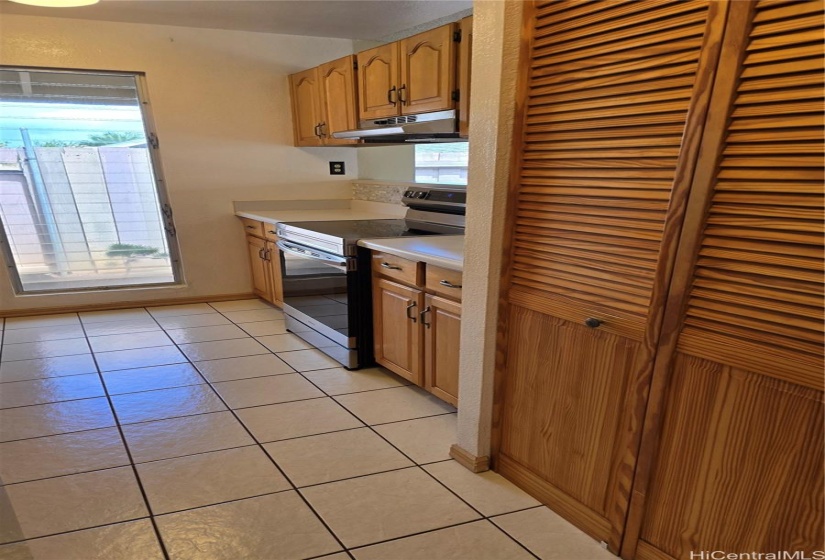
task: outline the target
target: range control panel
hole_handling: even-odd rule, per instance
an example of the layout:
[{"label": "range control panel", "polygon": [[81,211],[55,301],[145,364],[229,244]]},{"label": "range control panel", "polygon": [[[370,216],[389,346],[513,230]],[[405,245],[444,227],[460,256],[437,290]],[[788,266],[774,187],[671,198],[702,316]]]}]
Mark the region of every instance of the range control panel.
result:
[{"label": "range control panel", "polygon": [[403,196],[403,202],[409,206],[423,205],[434,206],[463,207],[466,205],[466,189],[462,187],[416,187],[406,191]]}]

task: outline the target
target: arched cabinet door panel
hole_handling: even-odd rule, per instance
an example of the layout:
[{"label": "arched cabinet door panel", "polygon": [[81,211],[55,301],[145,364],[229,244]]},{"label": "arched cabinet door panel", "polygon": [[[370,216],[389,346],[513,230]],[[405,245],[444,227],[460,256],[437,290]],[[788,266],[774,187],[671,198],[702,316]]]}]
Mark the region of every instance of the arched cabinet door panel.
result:
[{"label": "arched cabinet door panel", "polygon": [[454,107],[453,93],[455,86],[456,44],[453,37],[455,29],[453,25],[447,25],[401,40],[399,44],[401,77],[398,85],[402,114],[411,114],[434,111],[448,110]]},{"label": "arched cabinet door panel", "polygon": [[319,80],[321,93],[322,117],[323,118],[321,131],[326,145],[343,144],[353,144],[356,140],[337,139],[332,136],[333,133],[356,129],[358,125],[358,117],[357,96],[355,80],[355,56],[351,55],[340,59],[323,64],[319,68]]},{"label": "arched cabinet door panel", "polygon": [[399,115],[400,107],[398,93],[398,43],[394,42],[358,53],[358,87],[360,119],[366,120]]},{"label": "arched cabinet door panel", "polygon": [[317,67],[289,76],[290,83],[293,117],[294,138],[296,146],[318,146],[324,144],[320,133],[321,115],[322,108],[321,104],[318,73]]}]

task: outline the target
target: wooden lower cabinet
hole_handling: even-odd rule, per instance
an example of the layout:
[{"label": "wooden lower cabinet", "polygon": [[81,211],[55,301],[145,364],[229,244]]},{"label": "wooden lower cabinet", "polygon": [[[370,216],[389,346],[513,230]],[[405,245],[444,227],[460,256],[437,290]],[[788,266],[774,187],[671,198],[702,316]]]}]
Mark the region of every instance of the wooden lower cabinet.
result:
[{"label": "wooden lower cabinet", "polygon": [[[456,407],[458,396],[461,317],[461,284],[461,273],[438,268],[378,252],[373,252],[373,305],[374,353],[376,362]],[[456,299],[444,298],[445,294]],[[399,284],[405,281],[412,285]],[[449,285],[440,284],[445,280]]]},{"label": "wooden lower cabinet", "polygon": [[424,301],[423,292],[382,278],[375,277],[373,285],[374,349],[376,361],[400,376],[417,385],[422,385],[422,325],[419,318]]},{"label": "wooden lower cabinet", "polygon": [[461,304],[437,296],[425,295],[425,308],[420,315],[424,330],[424,366],[425,388],[432,393],[450,404],[457,405],[458,395],[458,378],[460,347],[461,313]]},{"label": "wooden lower cabinet", "polygon": [[[255,231],[255,236],[251,233],[246,233],[247,250],[250,262],[252,281],[252,293],[280,307],[283,303],[283,287],[281,277],[281,267],[279,251],[276,245],[277,238],[273,233],[273,227],[262,223],[246,218],[242,220],[247,231]],[[266,238],[260,236],[266,234]]]}]

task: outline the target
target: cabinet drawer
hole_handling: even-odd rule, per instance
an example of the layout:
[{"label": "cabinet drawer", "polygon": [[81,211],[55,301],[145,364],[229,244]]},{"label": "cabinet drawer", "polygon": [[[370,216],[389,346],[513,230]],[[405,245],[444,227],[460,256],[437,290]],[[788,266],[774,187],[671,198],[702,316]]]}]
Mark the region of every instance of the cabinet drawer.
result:
[{"label": "cabinet drawer", "polygon": [[437,294],[460,301],[462,297],[462,274],[461,272],[430,265],[426,266],[426,290]]},{"label": "cabinet drawer", "polygon": [[410,260],[380,252],[372,251],[372,270],[376,273],[386,277],[394,279],[409,285],[419,286],[423,286],[423,263]]},{"label": "cabinet drawer", "polygon": [[264,231],[263,227],[265,225],[261,222],[256,220],[245,218],[240,218],[241,221],[245,229],[246,233],[260,237],[264,237]]},{"label": "cabinet drawer", "polygon": [[273,224],[264,222],[262,224],[263,232],[264,236],[267,240],[275,242],[279,239],[277,235],[277,226]]}]

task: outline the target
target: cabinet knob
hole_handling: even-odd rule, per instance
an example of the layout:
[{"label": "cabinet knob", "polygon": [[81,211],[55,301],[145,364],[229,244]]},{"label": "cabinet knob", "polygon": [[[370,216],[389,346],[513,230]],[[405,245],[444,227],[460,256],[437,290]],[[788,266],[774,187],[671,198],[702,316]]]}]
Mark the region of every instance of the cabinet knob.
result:
[{"label": "cabinet knob", "polygon": [[586,326],[591,328],[595,328],[599,327],[602,323],[603,322],[598,319],[594,318],[590,317],[592,318],[588,318],[583,322]]}]

